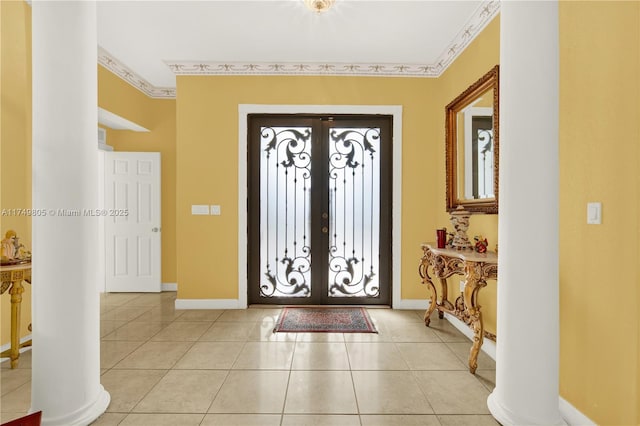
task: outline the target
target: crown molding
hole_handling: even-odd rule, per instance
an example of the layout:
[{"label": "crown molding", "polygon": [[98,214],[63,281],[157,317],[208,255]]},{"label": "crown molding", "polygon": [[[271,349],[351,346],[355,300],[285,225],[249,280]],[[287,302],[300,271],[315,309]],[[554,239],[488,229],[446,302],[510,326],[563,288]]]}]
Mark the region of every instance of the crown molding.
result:
[{"label": "crown molding", "polygon": [[[294,75],[317,76],[366,76],[389,77],[419,77],[436,78],[440,76],[499,12],[501,0],[484,0],[449,45],[433,64],[347,63],[321,63],[255,62],[178,61],[164,61],[175,75],[278,75],[289,76]],[[176,98],[176,88],[154,86],[99,47],[98,56],[99,63],[148,96],[154,98]]]},{"label": "crown molding", "polygon": [[482,31],[493,19],[499,13],[500,7],[500,0],[483,0],[475,12],[438,59],[435,66],[440,70],[440,74],[445,71],[464,50]]},{"label": "crown molding", "polygon": [[157,87],[153,85],[125,65],[108,52],[99,46],[98,47],[98,63],[125,81],[151,98],[176,98],[176,89],[168,87]]},{"label": "crown molding", "polygon": [[409,77],[437,77],[440,73],[436,67],[429,65],[414,64],[340,63],[313,63],[309,62],[299,63],[275,62],[271,63],[263,62],[238,62],[184,61],[164,61],[176,75],[277,75],[290,76],[294,75],[317,76],[343,76],[347,75],[354,76]]}]

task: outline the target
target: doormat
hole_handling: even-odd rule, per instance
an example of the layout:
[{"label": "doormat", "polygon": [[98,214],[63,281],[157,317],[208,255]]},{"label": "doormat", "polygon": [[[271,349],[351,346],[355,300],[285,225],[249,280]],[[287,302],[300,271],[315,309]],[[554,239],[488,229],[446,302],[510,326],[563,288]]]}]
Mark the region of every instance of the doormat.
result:
[{"label": "doormat", "polygon": [[285,307],[279,317],[273,332],[325,332],[348,333],[377,333],[377,332],[365,308],[360,307],[356,308],[318,308],[296,307]]}]

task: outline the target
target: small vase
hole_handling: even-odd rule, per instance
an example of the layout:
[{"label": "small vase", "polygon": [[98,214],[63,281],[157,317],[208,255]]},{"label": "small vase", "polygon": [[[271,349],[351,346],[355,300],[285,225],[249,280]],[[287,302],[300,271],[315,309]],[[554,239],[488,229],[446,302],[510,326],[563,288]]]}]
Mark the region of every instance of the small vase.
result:
[{"label": "small vase", "polygon": [[450,213],[451,217],[450,219],[454,230],[453,248],[459,250],[473,250],[473,246],[469,240],[467,235],[467,231],[469,226],[470,212],[465,210],[463,206],[458,206],[457,209]]}]

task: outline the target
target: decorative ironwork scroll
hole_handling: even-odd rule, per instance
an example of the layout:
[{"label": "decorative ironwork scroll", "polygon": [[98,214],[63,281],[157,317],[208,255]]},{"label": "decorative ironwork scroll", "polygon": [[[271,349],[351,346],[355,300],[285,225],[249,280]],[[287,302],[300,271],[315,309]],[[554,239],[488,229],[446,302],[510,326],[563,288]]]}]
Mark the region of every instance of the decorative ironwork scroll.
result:
[{"label": "decorative ironwork scroll", "polygon": [[331,128],[329,138],[329,199],[330,222],[328,297],[379,297],[380,292],[379,273],[380,175],[380,128]]},{"label": "decorative ironwork scroll", "polygon": [[260,197],[262,206],[260,216],[260,252],[261,266],[260,297],[311,297],[311,243],[310,239],[311,161],[311,127],[261,127],[260,136],[261,157],[260,162]]},{"label": "decorative ironwork scroll", "polygon": [[495,196],[494,192],[493,171],[494,160],[493,141],[493,129],[478,129],[475,139],[474,148],[475,152],[474,155],[475,161],[472,167],[472,175],[477,178],[473,190],[473,194],[474,198],[490,198]]}]

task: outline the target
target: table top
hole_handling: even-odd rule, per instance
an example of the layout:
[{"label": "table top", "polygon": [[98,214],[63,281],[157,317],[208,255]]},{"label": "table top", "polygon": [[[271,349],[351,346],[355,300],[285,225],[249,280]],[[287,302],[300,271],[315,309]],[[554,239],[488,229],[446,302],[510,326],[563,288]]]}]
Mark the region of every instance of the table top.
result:
[{"label": "table top", "polygon": [[29,259],[25,260],[21,260],[14,262],[6,264],[0,264],[0,270],[3,271],[22,270],[27,269],[31,269],[31,261],[32,260]]},{"label": "table top", "polygon": [[498,254],[492,251],[488,251],[484,253],[479,253],[472,250],[459,250],[451,248],[437,248],[437,244],[434,242],[428,242],[426,243],[422,243],[422,247],[428,247],[434,254],[460,258],[460,259],[471,262],[476,262],[493,263],[497,264],[498,260]]}]

